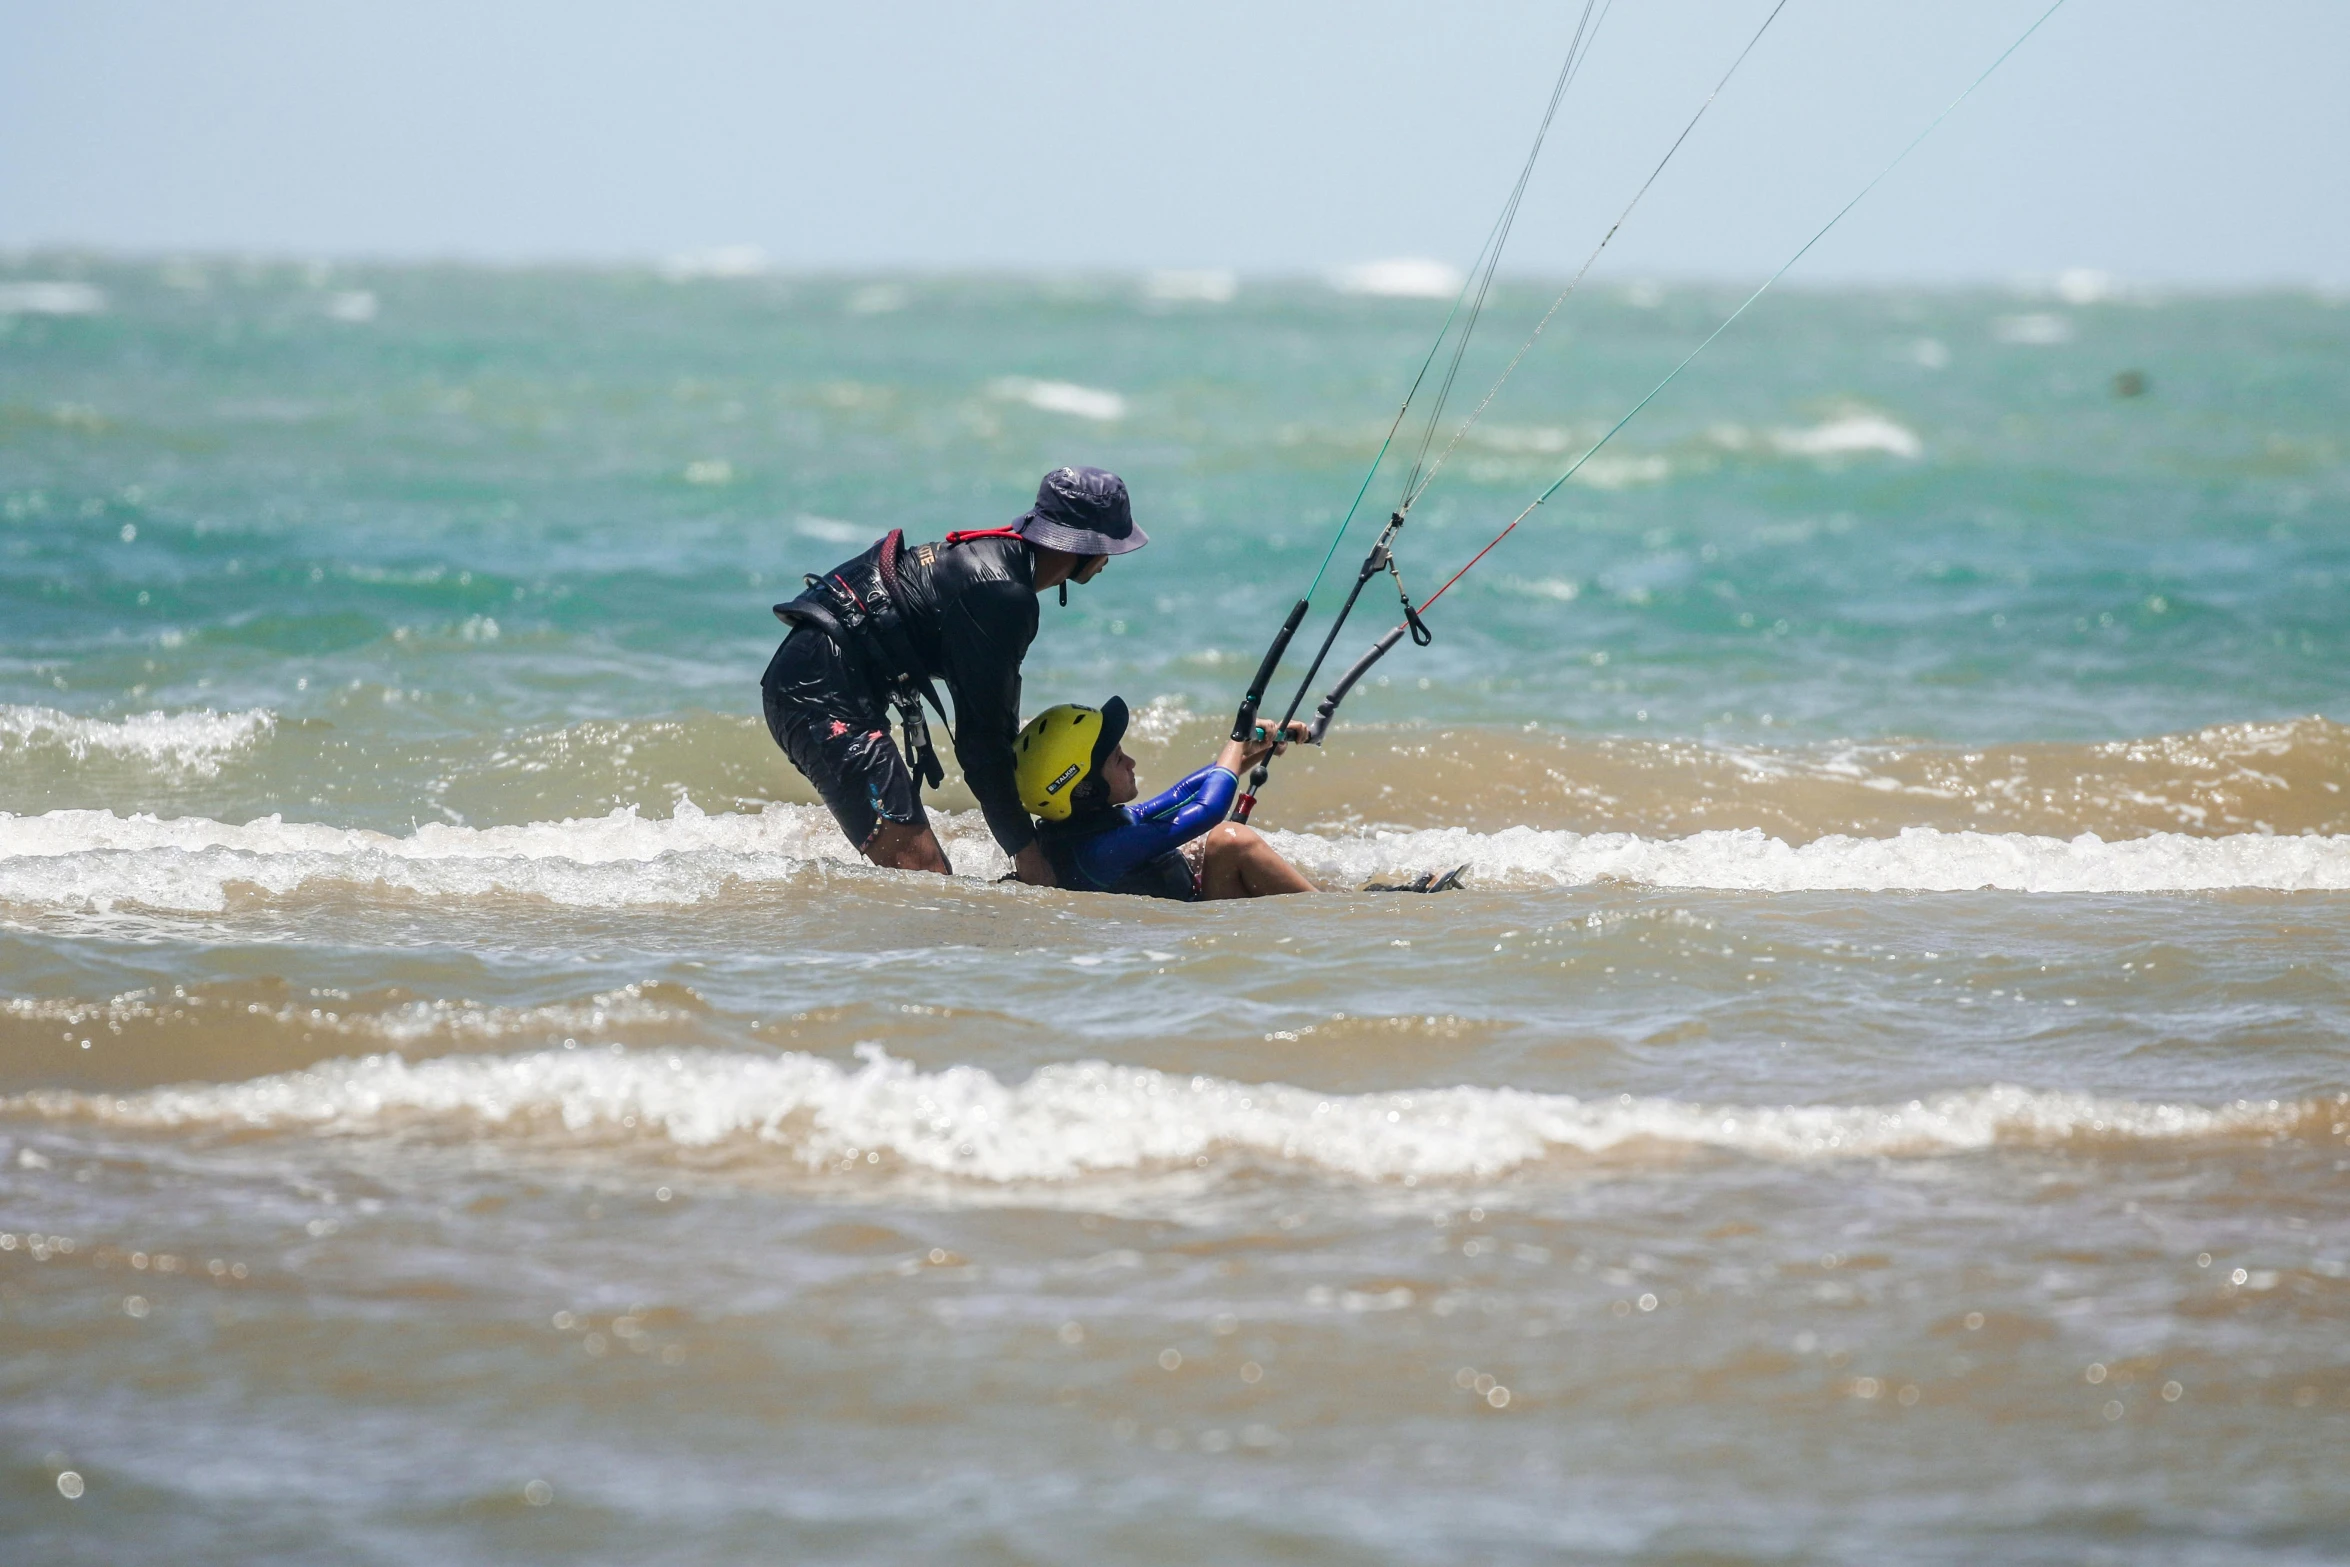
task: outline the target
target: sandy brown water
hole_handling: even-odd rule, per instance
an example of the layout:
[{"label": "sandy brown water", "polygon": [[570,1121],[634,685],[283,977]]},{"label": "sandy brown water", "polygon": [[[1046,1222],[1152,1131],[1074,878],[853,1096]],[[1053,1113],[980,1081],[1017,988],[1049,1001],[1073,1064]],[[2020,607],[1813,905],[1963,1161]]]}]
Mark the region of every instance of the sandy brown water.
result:
[{"label": "sandy brown water", "polygon": [[[701,908],[691,940],[646,944],[641,920],[512,905],[418,927],[411,899],[246,905],[209,920],[209,969],[286,969],[292,933],[411,983],[372,991],[270,978],[133,986],[160,958],[144,917],[83,926],[51,956],[112,1000],[12,1006],[7,1029],[6,1428],[52,1446],[18,1468],[12,1514],[41,1559],[93,1559],[159,1531],[196,1556],[809,1557],[1488,1559],[2325,1560],[2341,1543],[2350,1114],[2331,1038],[2350,1007],[2345,927],[2301,894],[2050,899],[2034,914],[2002,894],[1468,893],[1440,906],[1355,895],[1300,912],[1147,908],[1075,919],[1062,896],[974,886],[912,896],[891,877],[850,872],[823,895],[745,895]],[[524,982],[462,928],[478,921],[503,950],[574,953],[570,985]],[[47,1510],[69,1468],[98,1508]],[[933,960],[910,968],[873,949],[883,931]],[[766,956],[715,958],[761,932]],[[19,927],[19,962],[50,944]]]}]

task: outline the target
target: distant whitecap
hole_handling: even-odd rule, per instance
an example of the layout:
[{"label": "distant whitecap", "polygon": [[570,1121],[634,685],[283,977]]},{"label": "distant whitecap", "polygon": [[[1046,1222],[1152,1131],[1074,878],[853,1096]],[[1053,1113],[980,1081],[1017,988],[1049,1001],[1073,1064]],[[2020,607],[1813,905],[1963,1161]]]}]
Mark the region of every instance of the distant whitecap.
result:
[{"label": "distant whitecap", "polygon": [[732,244],[670,255],[661,262],[658,269],[663,277],[674,282],[702,279],[746,278],[764,274],[769,268],[768,257],[759,246],[748,244]]},{"label": "distant whitecap", "polygon": [[2073,325],[2067,317],[2056,313],[2038,312],[1998,317],[1993,323],[1993,335],[1999,342],[2030,346],[2057,346],[2071,341],[2074,335]]},{"label": "distant whitecap", "polygon": [[1127,411],[1126,399],[1118,392],[1062,381],[1007,377],[992,382],[990,389],[998,398],[1024,403],[1039,410],[1106,422],[1122,419]]},{"label": "distant whitecap", "polygon": [[855,522],[801,513],[794,521],[793,529],[799,535],[829,543],[846,545],[870,543],[876,535],[875,528]]},{"label": "distant whitecap", "polygon": [[1231,301],[1238,292],[1238,275],[1229,269],[1199,269],[1195,270],[1163,270],[1150,273],[1144,281],[1144,297],[1156,302],[1194,302],[1222,304]]},{"label": "distant whitecap", "polygon": [[2122,293],[2121,285],[2112,273],[2094,268],[2076,267],[2060,272],[2055,285],[2057,294],[2067,305],[2084,306],[2113,300]]},{"label": "distant whitecap", "polygon": [[851,315],[875,315],[893,313],[905,309],[911,301],[910,293],[903,285],[892,283],[876,283],[862,286],[852,291],[846,299],[844,307]]},{"label": "distant whitecap", "polygon": [[1669,458],[1654,454],[1623,454],[1604,452],[1592,457],[1574,470],[1573,481],[1586,487],[1604,490],[1619,490],[1642,484],[1660,483],[1672,476]]},{"label": "distant whitecap", "polygon": [[1446,299],[1456,296],[1464,283],[1464,273],[1453,264],[1428,258],[1396,258],[1343,266],[1330,275],[1331,286],[1343,293],[1376,297]]},{"label": "distant whitecap", "polygon": [[1923,442],[1914,432],[1881,414],[1865,413],[1842,416],[1805,429],[1775,431],[1771,439],[1776,450],[1789,455],[1815,457],[1840,457],[1874,452],[1912,460],[1923,455]]},{"label": "distant whitecap", "polygon": [[70,281],[27,281],[0,284],[0,315],[31,314],[66,316],[99,314],[105,310],[107,301],[104,291],[90,284]]}]

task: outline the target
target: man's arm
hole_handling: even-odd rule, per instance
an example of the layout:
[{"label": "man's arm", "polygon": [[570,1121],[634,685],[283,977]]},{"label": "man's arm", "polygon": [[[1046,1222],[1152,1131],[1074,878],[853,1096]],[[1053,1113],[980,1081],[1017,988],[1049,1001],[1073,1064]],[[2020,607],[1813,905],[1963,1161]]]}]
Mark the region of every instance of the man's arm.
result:
[{"label": "man's arm", "polygon": [[[974,583],[956,596],[941,618],[945,674],[955,703],[954,750],[966,782],[977,799],[991,833],[1004,852],[1018,859],[1036,840],[1033,824],[1016,791],[1012,745],[1017,733],[1020,692],[1020,664],[1037,628],[1035,594],[1018,581],[999,580]],[[1023,880],[1038,880],[1023,869]]]}]

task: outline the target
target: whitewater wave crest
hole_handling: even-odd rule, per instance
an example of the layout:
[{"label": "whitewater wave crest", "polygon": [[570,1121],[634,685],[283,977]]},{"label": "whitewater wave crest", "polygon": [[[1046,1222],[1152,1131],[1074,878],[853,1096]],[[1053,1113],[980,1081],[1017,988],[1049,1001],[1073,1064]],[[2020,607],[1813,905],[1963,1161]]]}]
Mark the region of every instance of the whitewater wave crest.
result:
[{"label": "whitewater wave crest", "polygon": [[[82,809],[0,818],[0,904],[84,910],[224,911],[234,890],[275,898],[344,885],[439,899],[521,894],[568,906],[600,908],[708,903],[739,887],[787,883],[830,868],[863,867],[822,808],[774,804],[755,814],[709,814],[683,801],[670,819],[646,818],[630,808],[599,817],[481,829],[430,823],[405,836],[266,818],[239,825]],[[1516,828],[1490,833],[1443,829],[1321,835],[1271,832],[1273,844],[1325,886],[1348,888],[1377,877],[1466,864],[1473,887],[1540,888],[1619,882],[1673,888],[1770,892],[1995,890],[2050,893],[2144,893],[2248,889],[2350,891],[2350,836],[2208,838],[2162,833],[2122,841],[1910,829],[1888,838],[1827,837],[1797,846],[1755,830],[1707,831],[1676,839]],[[967,879],[992,881],[1008,868],[974,812],[939,819],[944,841]]]},{"label": "whitewater wave crest", "polygon": [[[433,898],[533,895],[559,905],[592,908],[700,904],[736,886],[791,882],[825,863],[862,866],[825,810],[775,804],[756,814],[709,814],[682,800],[670,819],[646,818],[631,807],[600,817],[481,829],[429,823],[404,836],[266,817],[242,824],[82,809],[0,819],[0,903],[96,911],[133,908],[180,912],[222,912],[234,891],[278,897],[344,886]],[[984,877],[1009,868],[972,815],[942,834],[958,864]]]},{"label": "whitewater wave crest", "polygon": [[237,986],[178,988],[168,996],[141,990],[102,1001],[31,997],[0,997],[0,1040],[7,1026],[74,1033],[103,1030],[118,1037],[135,1028],[217,1018],[249,1030],[262,1025],[298,1027],[312,1034],[370,1045],[461,1044],[565,1034],[592,1036],[627,1028],[633,1035],[698,1019],[709,1010],[689,988],[655,981],[625,985],[578,1000],[527,1007],[500,1006],[443,998],[352,998],[341,995],[300,998],[276,993],[284,987],[267,981],[259,995],[240,994]]},{"label": "whitewater wave crest", "polygon": [[225,759],[271,735],[277,725],[276,714],[266,709],[221,713],[207,709],[174,713],[156,711],[115,719],[85,718],[42,706],[0,705],[0,759],[50,752],[77,763],[96,757],[124,759],[199,777],[217,776]]},{"label": "whitewater wave crest", "polygon": [[1587,834],[1516,827],[1493,833],[1438,829],[1332,838],[1286,833],[1270,834],[1280,850],[1320,879],[1344,884],[1402,869],[1468,865],[1473,883],[1571,886],[1610,881],[1674,888],[1774,892],[1817,891],[2000,891],[2087,893],[2350,889],[2350,836],[2284,838],[2249,834],[2213,838],[2164,833],[2112,843],[2088,833],[2072,838],[1911,828],[1884,839],[1829,835],[1797,846],[1754,829],[1705,831],[1674,839],[1618,833]]},{"label": "whitewater wave crest", "polygon": [[2243,1101],[2221,1106],[2144,1103],[1994,1084],[1891,1105],[1712,1106],[1627,1095],[1593,1101],[1511,1088],[1465,1087],[1343,1095],[1091,1061],[1046,1066],[1016,1085],[970,1065],[927,1073],[868,1044],[854,1066],[807,1054],[760,1055],[720,1050],[555,1049],[500,1057],[458,1056],[415,1062],[384,1054],[233,1084],[162,1088],[123,1097],[38,1091],[0,1102],[7,1112],[160,1129],[212,1126],[361,1134],[450,1121],[459,1132],[486,1126],[568,1142],[648,1141],[693,1150],[748,1139],[811,1171],[917,1173],[993,1183],[1062,1182],[1097,1174],[1271,1162],[1372,1182],[1494,1178],[1547,1161],[1666,1145],[1790,1161],[1936,1156],[1998,1147],[2341,1135],[2350,1095],[2329,1101]]}]

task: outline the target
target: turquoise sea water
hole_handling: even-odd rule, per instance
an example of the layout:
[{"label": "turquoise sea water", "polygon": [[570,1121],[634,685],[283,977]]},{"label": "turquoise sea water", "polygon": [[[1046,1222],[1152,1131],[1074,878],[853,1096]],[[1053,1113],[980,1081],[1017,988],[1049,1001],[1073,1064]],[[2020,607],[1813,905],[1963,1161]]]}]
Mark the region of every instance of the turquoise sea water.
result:
[{"label": "turquoise sea water", "polygon": [[[1392,655],[1319,753],[1282,764],[1257,820],[1333,894],[1265,907],[1167,908],[1008,887],[971,815],[945,819],[963,877],[940,883],[859,868],[754,716],[778,598],[893,525],[917,539],[1010,521],[1052,465],[1116,468],[1154,542],[1042,617],[1026,702],[1131,700],[1147,782],[1195,763],[1328,541],[1445,306],[1246,279],[1231,300],[1159,299],[1145,278],[670,278],[647,272],[106,261],[47,254],[0,263],[0,1325],[0,1530],[48,1559],[665,1560],[2327,1560],[2350,1548],[2346,1030],[2350,1030],[2350,614],[2350,308],[2324,297],[2032,290],[1771,295],[1435,609],[1435,645]],[[1430,592],[1735,305],[1737,289],[1606,285],[1576,299],[1449,461],[1402,535],[1405,582]],[[1551,298],[1527,281],[1488,310],[1460,414]],[[1471,892],[1428,901],[1347,892],[1369,876],[1470,863]],[[1349,578],[1401,476],[1382,473],[1331,572]],[[1338,644],[1342,662],[1395,619],[1384,579]]]},{"label": "turquoise sea water", "polygon": [[[1109,685],[1228,706],[1234,659],[1249,662],[1316,562],[1443,305],[1345,297],[1308,283],[1251,288],[1230,304],[1146,306],[1131,281],[664,281],[649,275],[301,270],[103,267],[104,314],[10,317],[6,346],[8,700],[100,714],[199,704],[334,719],[393,685],[421,695],[407,722],[473,729],[743,709],[741,670],[773,636],[757,607],[887,525],[924,537],[1016,516],[1044,468],[1081,457],[1124,472],[1159,543],[1050,622],[1031,683],[1074,692]],[[1430,693],[1367,697],[1371,715],[1527,720],[1659,733],[1811,738],[2102,739],[2320,711],[2340,699],[2345,311],[2309,297],[2189,298],[2081,306],[1994,294],[1790,294],[1740,324],[1449,602],[1440,643],[1414,666]],[[1697,340],[1738,296],[1691,287],[1641,309],[1609,289],[1575,303],[1450,464],[1404,536],[1408,582],[1432,588]],[[1124,415],[1107,421],[1029,406],[1019,379],[1110,391]],[[1520,285],[1491,309],[1480,346],[1512,347],[1549,292]],[[336,300],[375,300],[369,321],[333,320]],[[2146,375],[2148,396],[2116,398],[2115,374]],[[1374,527],[1394,495],[1384,476],[1365,504]]]}]

